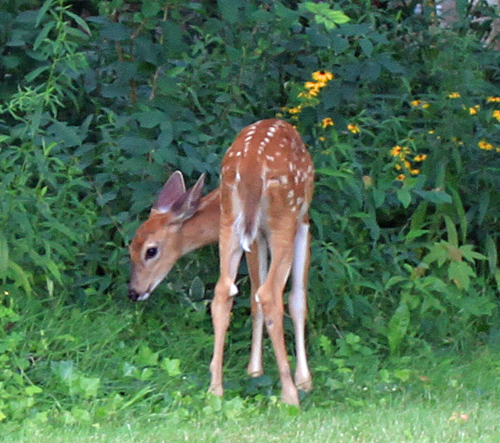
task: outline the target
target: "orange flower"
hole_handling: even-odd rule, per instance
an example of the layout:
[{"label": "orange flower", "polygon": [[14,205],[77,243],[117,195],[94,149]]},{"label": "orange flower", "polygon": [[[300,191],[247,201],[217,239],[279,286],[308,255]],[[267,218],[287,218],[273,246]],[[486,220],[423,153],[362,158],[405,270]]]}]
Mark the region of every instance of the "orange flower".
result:
[{"label": "orange flower", "polygon": [[392,148],[390,152],[391,156],[396,157],[400,155],[402,148],[401,146],[397,145]]},{"label": "orange flower", "polygon": [[[476,115],[480,108],[480,106],[478,105],[473,106],[475,107],[469,107],[468,110],[469,114],[472,115]],[[463,104],[463,109],[467,109]]]},{"label": "orange flower", "polygon": [[493,150],[494,146],[490,143],[486,142],[485,140],[481,140],[478,144],[479,148],[483,150],[487,150],[488,151]]},{"label": "orange flower", "polygon": [[332,118],[328,117],[322,120],[321,125],[323,128],[327,128],[327,127],[335,125],[334,124],[334,122]]},{"label": "orange flower", "polygon": [[427,155],[425,154],[419,154],[414,157],[414,161],[419,162],[421,162],[427,159]]},{"label": "orange flower", "polygon": [[361,130],[360,130],[359,126],[358,126],[354,124],[349,124],[348,123],[347,128],[351,133],[355,134],[360,133]]}]

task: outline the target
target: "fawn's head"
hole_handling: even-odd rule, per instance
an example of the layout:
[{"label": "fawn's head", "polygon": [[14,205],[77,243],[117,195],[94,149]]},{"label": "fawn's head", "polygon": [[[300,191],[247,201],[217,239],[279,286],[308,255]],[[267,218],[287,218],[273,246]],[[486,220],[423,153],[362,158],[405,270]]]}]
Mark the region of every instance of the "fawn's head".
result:
[{"label": "fawn's head", "polygon": [[192,188],[186,191],[183,175],[177,170],[171,176],[163,187],[158,198],[152,208],[149,218],[139,228],[129,246],[129,251],[132,265],[128,296],[132,301],[146,300],[157,286],[167,275],[182,253],[181,247],[182,239],[182,226],[184,221],[192,217],[197,209],[201,198],[205,177],[204,173]]}]

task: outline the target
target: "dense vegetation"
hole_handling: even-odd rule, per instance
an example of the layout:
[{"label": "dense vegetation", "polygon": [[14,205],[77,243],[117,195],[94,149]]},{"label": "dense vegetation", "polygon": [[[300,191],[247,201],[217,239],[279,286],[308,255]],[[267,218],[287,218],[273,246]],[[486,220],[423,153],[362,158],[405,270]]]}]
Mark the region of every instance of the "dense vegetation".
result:
[{"label": "dense vegetation", "polygon": [[[236,302],[227,353],[228,393],[225,403],[205,395],[212,334],[208,305],[218,275],[216,249],[209,247],[183,258],[147,304],[133,306],[125,299],[128,274],[127,245],[167,176],[178,168],[193,182],[203,171],[208,174],[208,188],[217,187],[220,158],[240,128],[258,119],[278,116],[296,124],[313,155],[318,174],[312,211],[313,234],[308,333],[311,367],[318,389],[305,399],[305,405],[355,404],[387,395],[416,381],[409,361],[464,354],[476,348],[500,348],[500,272],[498,260],[500,232],[500,52],[486,43],[496,16],[493,9],[480,2],[473,8],[458,4],[457,20],[443,26],[434,6],[427,3],[415,14],[416,1],[395,3],[351,1],[325,2],[282,0],[189,1],[185,0],[44,1],[16,0],[0,3],[0,176],[0,425],[9,430],[21,423],[97,423],[128,413],[167,414],[181,421],[194,415],[220,413],[229,418],[276,402],[276,378],[271,352],[265,357],[272,374],[248,381],[242,376],[250,342],[249,300],[241,295]],[[245,292],[247,277],[242,267],[239,284]]]}]

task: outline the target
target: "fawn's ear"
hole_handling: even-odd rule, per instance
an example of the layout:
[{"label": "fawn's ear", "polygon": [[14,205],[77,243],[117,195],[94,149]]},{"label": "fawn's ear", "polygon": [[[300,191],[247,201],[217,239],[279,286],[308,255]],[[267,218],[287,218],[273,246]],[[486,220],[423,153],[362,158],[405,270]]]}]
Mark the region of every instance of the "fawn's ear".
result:
[{"label": "fawn's ear", "polygon": [[197,210],[202,196],[205,179],[205,172],[199,178],[194,186],[187,191],[181,196],[177,200],[171,207],[170,211],[175,215],[175,218],[182,221],[191,218],[195,214]]},{"label": "fawn's ear", "polygon": [[186,193],[186,189],[183,176],[180,171],[175,171],[169,178],[163,187],[155,203],[153,204],[152,209],[153,210],[160,213],[165,213],[169,212],[176,202]]}]

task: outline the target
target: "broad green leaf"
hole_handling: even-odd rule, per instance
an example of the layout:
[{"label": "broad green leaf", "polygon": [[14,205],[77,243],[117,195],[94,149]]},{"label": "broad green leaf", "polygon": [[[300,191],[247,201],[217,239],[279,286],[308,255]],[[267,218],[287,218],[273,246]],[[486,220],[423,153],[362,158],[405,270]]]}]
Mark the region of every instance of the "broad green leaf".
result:
[{"label": "broad green leaf", "polygon": [[191,299],[196,300],[201,300],[204,298],[205,292],[205,287],[202,280],[197,276],[193,279],[193,280],[190,286],[189,291],[189,295]]},{"label": "broad green leaf", "polygon": [[159,2],[154,0],[149,0],[142,3],[141,11],[144,16],[144,17],[149,18],[156,16],[161,9],[161,6]]},{"label": "broad green leaf", "polygon": [[79,376],[77,380],[78,384],[79,391],[80,391],[84,398],[92,398],[97,396],[98,390],[100,386],[100,378],[91,378]]},{"label": "broad green leaf", "polygon": [[444,217],[446,228],[448,238],[448,242],[454,247],[458,247],[458,235],[455,224],[447,215],[444,215]]},{"label": "broad green leaf", "polygon": [[451,261],[449,265],[448,272],[448,277],[456,284],[458,288],[466,290],[470,284],[470,278],[476,276],[474,271],[466,262],[462,261],[461,262],[455,261]]},{"label": "broad green leaf", "polygon": [[35,395],[43,392],[43,389],[38,386],[34,385],[30,385],[32,386],[27,386],[25,389],[26,394],[31,397]]},{"label": "broad green leaf", "polygon": [[173,377],[181,375],[182,371],[181,373],[180,367],[181,361],[177,359],[164,358],[161,362],[160,366],[165,370],[170,377]]},{"label": "broad green leaf", "polygon": [[390,352],[394,355],[400,346],[403,339],[407,332],[410,321],[410,312],[405,302],[401,301],[399,305],[394,314],[389,322],[387,336],[389,342]]},{"label": "broad green leaf", "polygon": [[225,20],[232,24],[240,23],[244,21],[245,17],[246,1],[244,0],[217,0],[217,4],[221,13]]},{"label": "broad green leaf", "polygon": [[135,358],[135,363],[141,366],[157,366],[159,359],[159,352],[154,352],[147,346],[141,346],[138,353]]},{"label": "broad green leaf", "polygon": [[439,190],[427,191],[415,190],[413,191],[424,199],[432,203],[439,204],[445,203],[449,204],[452,203],[452,197],[444,191]]},{"label": "broad green leaf", "polygon": [[372,53],[373,53],[374,47],[370,39],[366,38],[364,38],[359,41],[359,43],[361,48],[363,52],[367,57],[371,57]]},{"label": "broad green leaf", "polygon": [[408,208],[411,203],[411,192],[406,188],[401,188],[397,190],[397,196],[399,201],[400,201],[404,208]]}]

